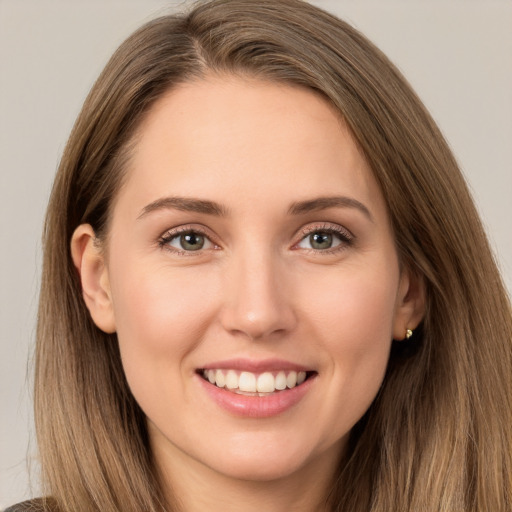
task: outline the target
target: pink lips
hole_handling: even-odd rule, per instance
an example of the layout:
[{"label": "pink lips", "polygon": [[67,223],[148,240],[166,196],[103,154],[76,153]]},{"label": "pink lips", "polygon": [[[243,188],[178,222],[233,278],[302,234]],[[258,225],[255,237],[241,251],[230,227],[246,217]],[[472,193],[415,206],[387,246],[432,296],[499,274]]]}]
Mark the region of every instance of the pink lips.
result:
[{"label": "pink lips", "polygon": [[256,373],[268,371],[272,372],[281,370],[290,371],[307,371],[311,369],[285,360],[275,359],[262,360],[260,361],[238,358],[238,359],[227,360],[210,363],[202,367],[202,369],[231,369]]},{"label": "pink lips", "polygon": [[300,402],[302,398],[306,395],[314,384],[316,373],[311,374],[308,368],[287,361],[274,359],[270,360],[257,361],[245,359],[236,359],[232,360],[212,362],[201,369],[229,369],[256,373],[284,371],[308,371],[309,377],[301,384],[293,388],[275,392],[265,396],[253,396],[238,394],[210,383],[198,374],[196,377],[201,387],[215,403],[228,412],[235,415],[250,418],[266,418],[278,415],[288,410]]}]

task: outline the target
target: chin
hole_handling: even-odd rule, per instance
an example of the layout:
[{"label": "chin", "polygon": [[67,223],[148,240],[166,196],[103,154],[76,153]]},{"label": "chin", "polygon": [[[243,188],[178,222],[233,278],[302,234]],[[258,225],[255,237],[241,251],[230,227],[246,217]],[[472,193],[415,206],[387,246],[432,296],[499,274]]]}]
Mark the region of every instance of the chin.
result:
[{"label": "chin", "polygon": [[295,474],[307,465],[307,461],[299,461],[289,457],[284,456],[277,460],[275,458],[262,460],[262,457],[234,457],[229,459],[223,464],[215,464],[211,469],[229,478],[248,481],[261,482],[277,481],[288,477]]},{"label": "chin", "polygon": [[337,443],[320,446],[309,443],[305,440],[295,439],[291,436],[280,435],[277,439],[272,436],[268,438],[250,439],[246,436],[232,443],[228,442],[229,449],[219,449],[216,456],[208,457],[209,461],[203,460],[209,467],[218,473],[230,478],[247,481],[264,482],[282,480],[301,473],[313,475],[320,466],[328,465],[334,471],[339,461],[341,444]]}]

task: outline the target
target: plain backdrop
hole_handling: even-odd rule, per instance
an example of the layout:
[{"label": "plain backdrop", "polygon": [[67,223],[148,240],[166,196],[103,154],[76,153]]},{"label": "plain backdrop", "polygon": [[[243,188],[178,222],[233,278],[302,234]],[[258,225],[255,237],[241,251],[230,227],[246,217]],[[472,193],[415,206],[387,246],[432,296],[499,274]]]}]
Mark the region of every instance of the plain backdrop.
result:
[{"label": "plain backdrop", "polygon": [[[43,215],[56,166],[73,122],[92,83],[118,44],[142,23],[183,3],[149,0],[59,0],[0,0],[0,272],[0,508],[38,493],[36,448],[32,425],[31,400],[32,367],[30,360],[33,348],[40,265],[40,236]],[[350,21],[385,51],[403,72],[424,101],[445,134],[470,184],[499,260],[508,289],[512,290],[512,31],[512,2],[508,0],[402,0],[398,1],[378,0],[319,0],[314,2]],[[33,469],[33,490],[29,488],[28,465]]]}]

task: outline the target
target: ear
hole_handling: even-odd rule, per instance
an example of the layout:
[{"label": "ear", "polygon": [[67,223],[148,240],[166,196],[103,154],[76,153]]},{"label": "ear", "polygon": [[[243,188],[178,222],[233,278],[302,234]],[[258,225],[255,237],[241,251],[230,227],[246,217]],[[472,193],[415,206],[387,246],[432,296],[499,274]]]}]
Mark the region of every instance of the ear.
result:
[{"label": "ear", "polygon": [[94,322],[100,329],[107,333],[112,333],[116,331],[108,272],[103,253],[97,243],[93,228],[88,224],[81,224],[74,232],[71,241],[71,253],[74,264],[80,276],[84,300]]},{"label": "ear", "polygon": [[414,331],[423,318],[425,313],[426,299],[425,284],[423,278],[412,272],[408,269],[404,268],[401,273],[399,286],[395,308],[395,315],[393,329],[393,339],[398,340],[403,340],[406,336],[407,329]]}]

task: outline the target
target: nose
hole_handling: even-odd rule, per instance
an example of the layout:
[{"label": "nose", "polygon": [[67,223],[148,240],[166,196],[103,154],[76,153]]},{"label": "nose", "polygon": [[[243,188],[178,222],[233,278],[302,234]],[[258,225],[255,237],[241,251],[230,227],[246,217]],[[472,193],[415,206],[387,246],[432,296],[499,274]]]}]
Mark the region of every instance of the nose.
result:
[{"label": "nose", "polygon": [[245,254],[233,259],[230,263],[228,275],[225,283],[223,308],[220,315],[223,328],[232,334],[245,337],[251,340],[262,340],[292,331],[296,324],[297,320],[292,303],[292,299],[285,277],[284,262],[279,261],[270,254]]}]

